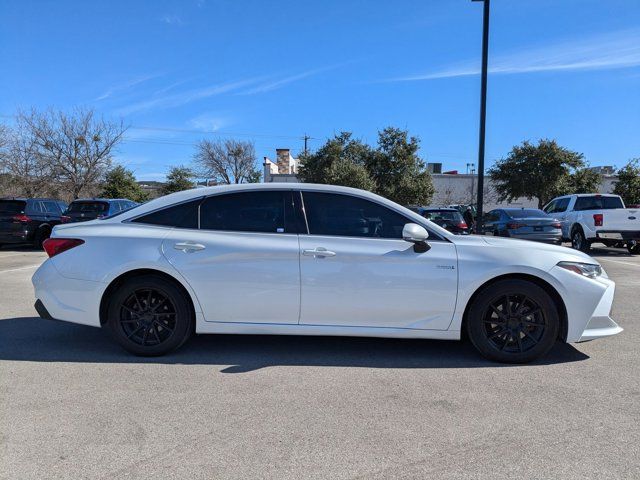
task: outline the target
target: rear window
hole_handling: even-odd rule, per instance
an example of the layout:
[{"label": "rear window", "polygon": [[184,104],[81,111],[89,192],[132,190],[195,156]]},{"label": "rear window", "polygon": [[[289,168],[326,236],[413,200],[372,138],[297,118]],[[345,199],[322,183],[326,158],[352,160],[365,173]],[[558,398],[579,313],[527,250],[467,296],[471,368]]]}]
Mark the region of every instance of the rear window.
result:
[{"label": "rear window", "polygon": [[594,210],[613,209],[624,208],[621,198],[617,197],[603,196],[594,196],[590,197],[578,197],[575,205],[574,210],[578,211],[589,210]]},{"label": "rear window", "polygon": [[198,207],[202,200],[200,197],[199,199],[167,207],[137,218],[131,222],[170,227],[198,229]]},{"label": "rear window", "polygon": [[427,219],[434,221],[441,221],[439,220],[447,221],[458,222],[462,220],[462,215],[457,211],[423,211],[422,216]]},{"label": "rear window", "polygon": [[70,213],[102,213],[108,211],[109,205],[107,202],[86,202],[72,202],[69,206],[67,212]]},{"label": "rear window", "polygon": [[23,212],[26,206],[26,202],[22,201],[8,200],[0,200],[0,214],[18,214]]},{"label": "rear window", "polygon": [[535,209],[522,209],[520,210],[508,211],[506,212],[510,217],[515,218],[548,217],[547,213],[541,210]]}]

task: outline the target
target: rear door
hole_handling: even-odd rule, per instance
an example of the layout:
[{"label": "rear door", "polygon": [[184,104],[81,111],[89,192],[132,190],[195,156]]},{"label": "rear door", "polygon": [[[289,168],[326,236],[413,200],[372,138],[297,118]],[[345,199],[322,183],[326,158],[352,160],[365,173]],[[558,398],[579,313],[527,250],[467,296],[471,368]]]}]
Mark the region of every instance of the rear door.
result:
[{"label": "rear door", "polygon": [[394,210],[367,199],[343,194],[303,191],[303,202],[310,234],[300,234],[301,306],[300,324],[363,327],[381,327],[446,330],[451,322],[457,295],[457,258],[455,245],[443,239],[433,238],[429,240],[430,249],[423,253],[414,252],[414,245],[401,239],[404,224],[413,222]]},{"label": "rear door", "polygon": [[176,228],[168,233],[163,242],[163,253],[188,282],[194,290],[202,307],[206,321],[215,322],[269,323],[278,324],[297,324],[299,319],[300,287],[299,245],[291,192],[287,190],[258,190],[209,196],[199,206],[199,228]]}]

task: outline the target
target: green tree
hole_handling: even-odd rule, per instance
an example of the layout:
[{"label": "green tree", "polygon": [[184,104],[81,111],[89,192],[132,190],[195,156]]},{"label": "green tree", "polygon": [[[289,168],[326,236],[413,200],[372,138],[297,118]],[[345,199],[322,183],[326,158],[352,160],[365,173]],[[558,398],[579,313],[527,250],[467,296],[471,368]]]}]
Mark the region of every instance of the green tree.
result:
[{"label": "green tree", "polygon": [[[535,145],[527,141],[514,147],[507,157],[498,161],[487,171],[495,183],[499,201],[511,201],[518,198],[525,197],[529,199],[537,198],[539,208],[543,207],[546,203],[556,196],[567,192],[572,186],[571,175],[585,168],[584,155],[559,146],[555,140],[542,139]],[[586,174],[580,173],[573,181],[580,181]]]},{"label": "green tree", "polygon": [[143,202],[148,200],[148,196],[136,181],[133,172],[122,166],[116,166],[107,173],[101,196],[105,198],[126,198],[138,202]]},{"label": "green tree", "polygon": [[345,186],[373,191],[375,187],[375,183],[371,178],[365,166],[366,159],[373,154],[373,150],[367,145],[358,140],[352,139],[352,134],[348,132],[341,132],[330,139],[314,153],[301,154],[300,159],[300,167],[298,173],[299,178],[304,182],[309,183],[329,184]]},{"label": "green tree", "polygon": [[556,195],[591,193],[597,193],[603,177],[597,172],[591,168],[585,167],[576,170],[567,177],[567,181],[562,184],[560,190]]},{"label": "green tree", "polygon": [[418,153],[420,140],[416,137],[408,137],[407,131],[392,127],[388,127],[378,133],[378,147],[374,154],[367,159],[366,168],[377,186],[376,193],[404,205],[425,205],[429,203],[434,193],[431,177]]},{"label": "green tree", "polygon": [[354,140],[350,132],[342,132],[330,139],[315,152],[302,155],[298,175],[303,182],[341,185],[369,190],[402,204],[428,204],[434,192],[431,178],[417,152],[419,148],[419,140],[414,137],[409,138],[406,131],[390,127],[379,132],[377,148],[373,148],[359,140]]},{"label": "green tree", "polygon": [[196,186],[193,180],[195,175],[190,168],[183,166],[171,167],[167,176],[167,180],[161,188],[160,190],[162,195],[165,195],[176,192],[191,189]]},{"label": "green tree", "polygon": [[619,169],[617,173],[619,179],[615,184],[613,192],[614,193],[621,196],[626,204],[640,204],[640,158],[630,160],[622,169]]}]

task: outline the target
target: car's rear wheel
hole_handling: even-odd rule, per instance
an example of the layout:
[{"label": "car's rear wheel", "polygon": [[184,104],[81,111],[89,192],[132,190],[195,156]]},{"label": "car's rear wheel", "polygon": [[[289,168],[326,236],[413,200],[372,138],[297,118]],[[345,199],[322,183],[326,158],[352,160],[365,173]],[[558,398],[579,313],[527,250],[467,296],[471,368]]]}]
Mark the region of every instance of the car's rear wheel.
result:
[{"label": "car's rear wheel", "polygon": [[156,356],[165,354],[181,346],[190,336],[194,319],[190,302],[183,290],[171,281],[157,275],[143,275],[126,280],[115,292],[108,303],[107,318],[106,324],[115,340],[124,348],[134,354],[144,356]]},{"label": "car's rear wheel", "polygon": [[478,351],[484,356],[492,360],[508,363],[527,363],[540,357],[550,350],[558,337],[560,319],[555,302],[545,290],[533,282],[517,279],[505,279],[490,285],[477,294],[469,309],[466,325],[469,338]]},{"label": "car's rear wheel", "polygon": [[634,254],[640,254],[640,244],[635,244],[631,245],[627,245],[627,250],[628,248],[629,253]]},{"label": "car's rear wheel", "polygon": [[34,238],[33,244],[34,248],[39,249],[43,249],[43,245],[44,241],[50,237],[50,233],[51,233],[49,229],[45,227],[40,227],[36,232]]},{"label": "car's rear wheel", "polygon": [[572,233],[572,248],[587,253],[589,252],[591,246],[589,242],[584,235],[584,234],[580,228],[576,228]]}]

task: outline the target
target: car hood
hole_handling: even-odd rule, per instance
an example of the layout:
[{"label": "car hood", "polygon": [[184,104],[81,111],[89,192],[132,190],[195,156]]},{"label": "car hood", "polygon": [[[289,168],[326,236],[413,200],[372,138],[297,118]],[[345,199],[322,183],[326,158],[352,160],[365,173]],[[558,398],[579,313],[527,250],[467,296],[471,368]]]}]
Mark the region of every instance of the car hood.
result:
[{"label": "car hood", "polygon": [[513,255],[518,256],[523,255],[530,256],[539,253],[544,253],[556,257],[560,260],[565,261],[571,261],[595,264],[599,264],[598,261],[586,254],[577,250],[567,247],[543,243],[511,238],[475,235],[465,236],[466,237],[458,236],[452,239],[456,244],[460,245],[497,247],[504,250],[505,255],[509,252]]}]

